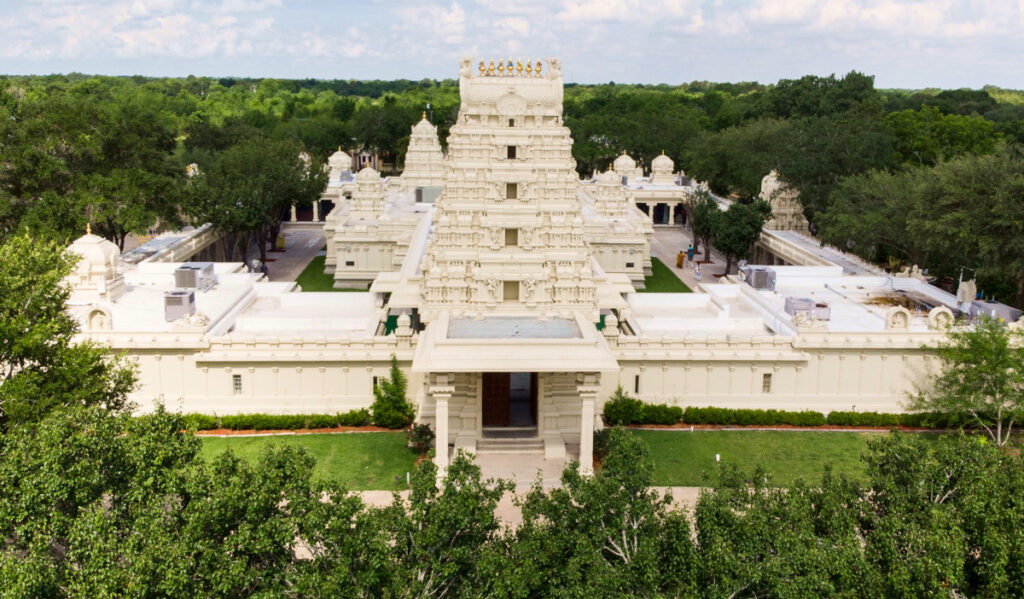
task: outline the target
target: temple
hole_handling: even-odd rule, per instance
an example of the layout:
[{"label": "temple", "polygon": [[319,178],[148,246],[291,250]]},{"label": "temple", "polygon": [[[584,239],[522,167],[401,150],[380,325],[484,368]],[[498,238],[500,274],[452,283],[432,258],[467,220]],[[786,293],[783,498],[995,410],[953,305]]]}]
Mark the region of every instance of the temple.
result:
[{"label": "temple", "polygon": [[[141,385],[131,398],[147,409],[157,399],[186,412],[332,413],[370,406],[377,377],[386,376],[392,355],[410,376],[410,395],[419,419],[437,432],[437,461],[442,471],[456,448],[478,453],[516,450],[578,460],[586,472],[592,465],[592,432],[601,426],[601,406],[618,386],[647,402],[738,408],[901,411],[906,394],[924,381],[936,362],[923,347],[939,342],[956,317],[1006,309],[937,289],[917,274],[891,275],[811,239],[796,195],[769,173],[761,193],[772,205],[774,217],[755,248],[758,263],[687,293],[642,293],[658,228],[682,226],[695,193],[707,187],[686,177],[664,154],[653,160],[649,174],[624,152],[608,170],[580,180],[572,154],[572,139],[562,117],[561,63],[463,60],[460,69],[461,106],[444,150],[426,114],[412,128],[404,173],[388,178],[369,167],[352,172],[352,159],[339,150],[328,162],[330,181],[323,201],[334,205],[322,224],[326,242],[325,264],[337,287],[359,289],[352,293],[302,292],[295,283],[271,282],[237,264],[183,263],[156,251],[125,262],[110,243],[88,234],[69,248],[84,258],[71,280],[71,310],[82,324],[82,336],[126,353],[140,367]],[[1012,322],[1020,312],[999,312]]]}]

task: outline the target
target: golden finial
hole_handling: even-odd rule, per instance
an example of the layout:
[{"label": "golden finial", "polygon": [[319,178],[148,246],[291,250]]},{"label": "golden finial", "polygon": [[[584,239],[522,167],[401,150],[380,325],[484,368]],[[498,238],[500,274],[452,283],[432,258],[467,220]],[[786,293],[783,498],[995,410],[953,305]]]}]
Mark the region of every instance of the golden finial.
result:
[{"label": "golden finial", "polygon": [[525,67],[526,76],[528,77],[532,76],[533,68],[531,63],[529,59],[527,59]]},{"label": "golden finial", "polygon": [[484,76],[486,73],[486,69],[484,60],[481,59],[479,63],[479,70],[480,76]]},{"label": "golden finial", "polygon": [[622,151],[622,155],[624,156],[628,154],[627,153],[625,149]]},{"label": "golden finial", "polygon": [[521,59],[518,59],[517,62],[516,66],[517,74],[518,76],[522,76],[523,72],[523,64]]},{"label": "golden finial", "polygon": [[499,62],[497,67],[499,75],[503,76],[505,72],[505,63],[503,58],[502,57],[499,61]]},{"label": "golden finial", "polygon": [[91,235],[91,225],[88,221],[86,227],[86,233],[87,235]]},{"label": "golden finial", "polygon": [[489,76],[493,76],[495,71],[494,59],[491,59],[487,70],[487,75]]},{"label": "golden finial", "polygon": [[424,111],[422,111],[421,118],[422,120],[426,120],[426,112]]},{"label": "golden finial", "polygon": [[511,76],[515,73],[513,73],[514,69],[514,65],[512,60],[511,57],[508,61],[507,66],[507,72],[509,76]]},{"label": "golden finial", "polygon": [[542,67],[542,63],[540,59],[539,58],[536,62],[535,70],[535,74],[536,78],[541,76]]},{"label": "golden finial", "polygon": [[339,145],[337,149],[340,153],[341,149],[341,146]]}]

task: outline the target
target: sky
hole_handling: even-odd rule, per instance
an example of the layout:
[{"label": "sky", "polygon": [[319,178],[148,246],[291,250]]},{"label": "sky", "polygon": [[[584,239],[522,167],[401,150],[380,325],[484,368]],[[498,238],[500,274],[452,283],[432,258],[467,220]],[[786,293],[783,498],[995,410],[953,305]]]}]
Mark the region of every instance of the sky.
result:
[{"label": "sky", "polygon": [[856,70],[875,76],[878,88],[977,87],[988,84],[1024,89],[1024,0],[364,0],[358,3],[346,0],[0,0],[0,74],[39,74],[77,72],[118,75],[181,76],[185,75],[339,79],[456,78],[461,55],[487,59],[560,57],[566,82],[678,83],[697,80],[769,82],[811,74],[830,75]]}]

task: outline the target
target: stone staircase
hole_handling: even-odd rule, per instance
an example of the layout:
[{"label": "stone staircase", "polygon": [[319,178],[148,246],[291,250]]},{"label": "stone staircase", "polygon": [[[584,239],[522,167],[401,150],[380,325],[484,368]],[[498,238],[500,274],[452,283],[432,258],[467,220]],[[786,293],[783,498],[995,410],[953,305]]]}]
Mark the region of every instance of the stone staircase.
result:
[{"label": "stone staircase", "polygon": [[482,437],[476,443],[476,450],[479,455],[487,453],[494,454],[498,453],[513,454],[544,454],[544,442],[538,436],[536,427],[484,427]]}]

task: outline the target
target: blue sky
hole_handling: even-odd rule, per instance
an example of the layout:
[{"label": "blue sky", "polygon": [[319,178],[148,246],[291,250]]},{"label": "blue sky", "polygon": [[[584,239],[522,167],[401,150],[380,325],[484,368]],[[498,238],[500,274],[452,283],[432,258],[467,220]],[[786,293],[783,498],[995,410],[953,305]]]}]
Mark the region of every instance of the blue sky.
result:
[{"label": "blue sky", "polygon": [[769,82],[809,74],[841,74],[853,69],[875,75],[879,87],[979,87],[985,84],[1024,89],[1024,0],[507,0],[365,0],[361,2],[316,0],[0,0],[0,73],[81,72],[115,74],[341,78],[372,79],[457,77],[459,56],[532,58],[558,56],[568,81],[674,83],[696,80]]}]

